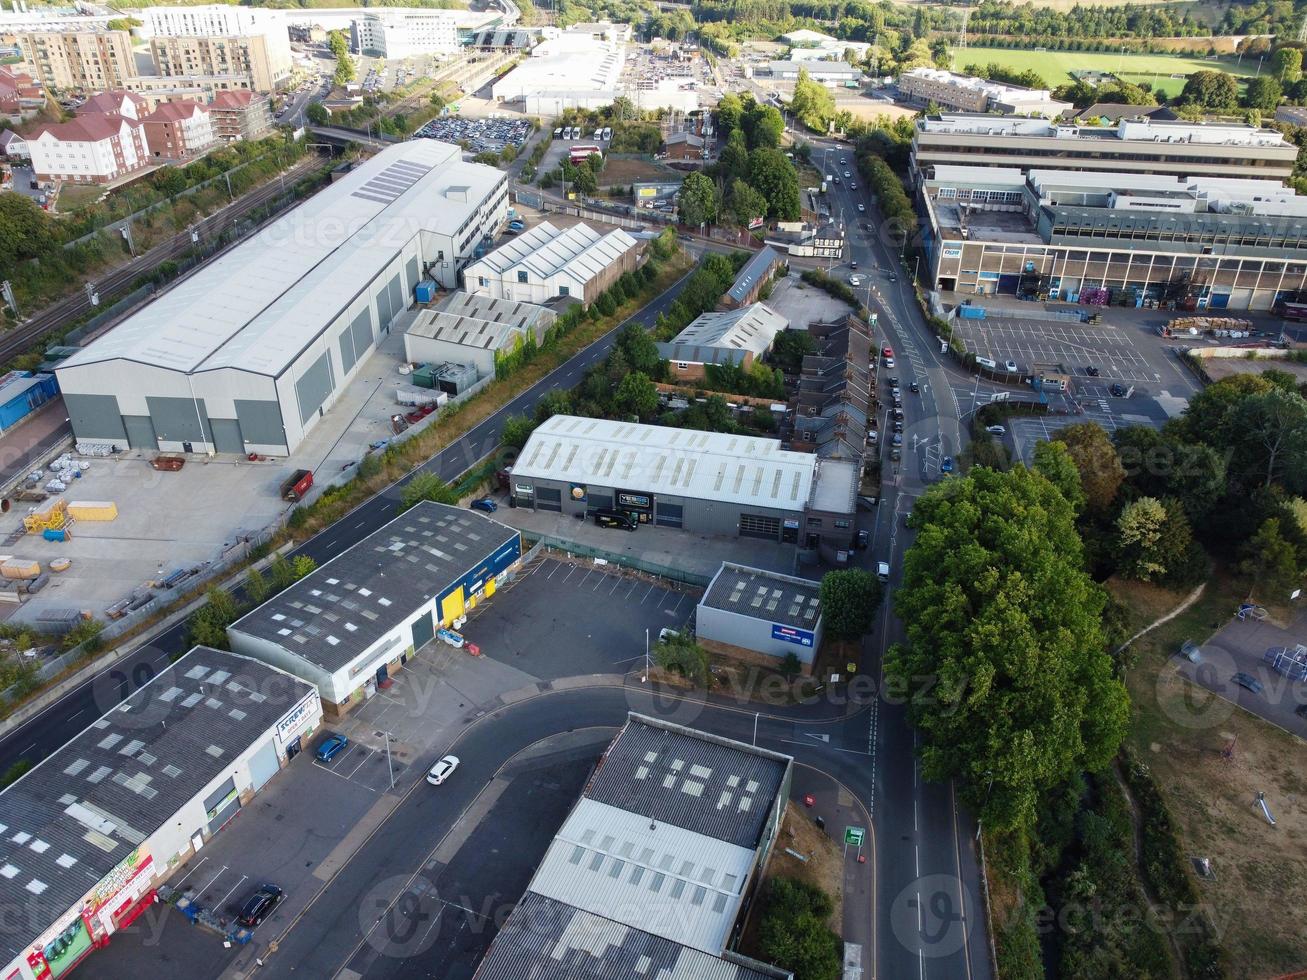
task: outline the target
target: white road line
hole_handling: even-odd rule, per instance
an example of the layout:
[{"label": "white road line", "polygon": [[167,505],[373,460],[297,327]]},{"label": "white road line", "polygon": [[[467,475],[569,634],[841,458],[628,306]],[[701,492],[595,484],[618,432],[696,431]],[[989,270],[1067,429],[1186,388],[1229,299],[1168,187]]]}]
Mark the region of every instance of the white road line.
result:
[{"label": "white road line", "polygon": [[249,876],[243,875],[233,888],[228,891],[221,899],[214,903],[213,907],[217,909],[221,908],[229,897],[236,891],[247,878]]},{"label": "white road line", "polygon": [[200,868],[203,864],[209,860],[209,857],[206,855],[180,879],[172,886],[175,889],[180,888],[180,885],[193,873]]}]

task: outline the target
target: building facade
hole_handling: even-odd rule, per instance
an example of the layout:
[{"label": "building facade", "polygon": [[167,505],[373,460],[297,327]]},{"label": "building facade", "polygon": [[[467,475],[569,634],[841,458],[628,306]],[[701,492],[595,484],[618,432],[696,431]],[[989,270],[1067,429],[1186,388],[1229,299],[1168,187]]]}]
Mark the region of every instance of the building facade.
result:
[{"label": "building facade", "polygon": [[689,324],[669,342],[657,344],[659,354],[669,362],[669,376],[676,380],[692,381],[702,379],[708,364],[733,364],[746,371],[769,350],[776,335],[788,327],[788,320],[763,303],[756,303],[727,311],[713,311],[702,314]]},{"label": "building facade", "polygon": [[840,61],[814,60],[794,60],[792,61],[772,61],[767,63],[767,69],[770,76],[776,79],[796,82],[801,71],[806,72],[811,79],[829,87],[836,87],[859,83],[862,77],[861,69]]},{"label": "building facade", "polygon": [[289,455],[335,402],[410,302],[420,279],[433,278],[451,287],[478,241],[503,229],[507,211],[507,176],[498,169],[462,161],[458,146],[417,138],[386,149],[160,295],[59,366],[57,372],[74,433],[79,441],[117,447],[176,452]]},{"label": "building facade", "polygon": [[544,220],[465,268],[464,281],[466,290],[500,299],[542,304],[556,297],[568,297],[590,304],[619,277],[637,266],[641,252],[640,244],[621,228],[603,234],[583,223],[561,229]]},{"label": "building facade", "polygon": [[458,21],[454,11],[412,8],[389,8],[377,7],[369,10],[353,21],[351,33],[352,47],[355,53],[394,60],[424,55],[452,55],[460,50]]},{"label": "building facade", "polygon": [[0,793],[0,821],[9,830],[0,853],[5,872],[0,878],[0,899],[12,911],[0,936],[0,961],[9,980],[46,980],[66,974],[128,926],[155,901],[156,887],[216,834],[303,748],[323,714],[314,688],[288,674],[238,655],[198,646],[167,668]]},{"label": "building facade", "polygon": [[254,91],[266,93],[280,90],[289,83],[293,65],[288,44],[262,33],[242,36],[162,36],[151,39],[151,53],[159,75],[168,78],[187,78],[193,76],[247,76]]},{"label": "building facade", "polygon": [[329,715],[341,716],[375,694],[378,686],[436,637],[436,631],[460,625],[468,610],[491,598],[517,567],[522,555],[521,538],[517,531],[477,512],[427,501],[419,503],[237,621],[227,630],[233,650],[288,672],[315,686]]},{"label": "building facade", "polygon": [[1060,117],[1074,106],[1070,103],[1053,99],[1050,91],[1007,84],[932,68],[921,67],[902,73],[897,80],[898,90],[908,101],[918,105],[927,106],[933,103],[941,108],[973,113],[998,113],[1027,116]]},{"label": "building facade", "polygon": [[707,649],[740,659],[758,661],[772,666],[791,653],[810,671],[823,637],[819,582],[727,562],[721,568],[710,583],[695,612],[695,639]]},{"label": "building facade", "polygon": [[209,105],[209,110],[215,137],[222,142],[259,139],[273,129],[274,121],[269,97],[248,91],[222,91],[214,94]]},{"label": "building facade", "polygon": [[163,103],[142,119],[149,153],[153,159],[172,161],[188,161],[206,152],[216,141],[208,110],[198,103],[190,101]]},{"label": "building facade", "polygon": [[147,167],[150,161],[142,123],[133,118],[112,114],[86,114],[65,123],[46,125],[26,140],[36,179],[96,184],[109,183]]},{"label": "building facade", "polygon": [[59,90],[87,90],[100,91],[124,88],[137,73],[131,47],[130,32],[118,30],[75,30],[71,31],[38,31],[19,34],[17,40],[25,61],[33,74],[47,88]]}]

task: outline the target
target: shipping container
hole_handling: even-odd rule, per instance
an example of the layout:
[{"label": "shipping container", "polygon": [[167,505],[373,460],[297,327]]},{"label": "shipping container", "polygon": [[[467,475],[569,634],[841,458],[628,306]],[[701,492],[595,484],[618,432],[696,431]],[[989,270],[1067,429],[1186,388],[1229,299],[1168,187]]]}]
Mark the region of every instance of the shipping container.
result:
[{"label": "shipping container", "polygon": [[165,455],[161,455],[154,457],[151,461],[151,465],[155,470],[175,472],[181,469],[185,463],[185,459],[179,456]]},{"label": "shipping container", "polygon": [[429,303],[434,300],[436,291],[436,285],[434,281],[430,280],[423,280],[418,282],[415,288],[415,296],[418,303]]},{"label": "shipping container", "polygon": [[986,315],[986,308],[975,306],[964,305],[959,307],[959,314],[961,318],[978,320],[985,319]]},{"label": "shipping container", "polygon": [[299,501],[313,485],[313,474],[311,470],[303,469],[294,472],[283,481],[280,488],[280,495],[283,500],[294,502]]},{"label": "shipping container", "polygon": [[115,502],[109,501],[75,501],[68,504],[67,511],[70,517],[84,521],[111,521],[117,518],[118,514]]}]

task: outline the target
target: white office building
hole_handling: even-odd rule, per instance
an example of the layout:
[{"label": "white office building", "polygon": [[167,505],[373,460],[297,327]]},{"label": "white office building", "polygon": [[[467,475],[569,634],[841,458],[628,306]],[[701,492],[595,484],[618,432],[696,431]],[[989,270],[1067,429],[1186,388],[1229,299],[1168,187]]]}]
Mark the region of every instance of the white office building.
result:
[{"label": "white office building", "polygon": [[372,8],[352,22],[352,48],[357,54],[394,60],[429,54],[451,55],[459,50],[458,22],[454,11],[446,10],[407,8]]}]

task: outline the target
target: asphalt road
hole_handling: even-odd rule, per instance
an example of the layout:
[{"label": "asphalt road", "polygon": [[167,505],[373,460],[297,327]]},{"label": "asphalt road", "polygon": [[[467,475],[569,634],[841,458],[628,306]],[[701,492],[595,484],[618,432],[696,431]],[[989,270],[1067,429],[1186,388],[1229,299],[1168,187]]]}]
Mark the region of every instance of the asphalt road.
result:
[{"label": "asphalt road", "polygon": [[[147,681],[169,663],[169,657],[184,650],[185,624],[179,623],[148,638],[141,646],[113,666],[82,683],[41,712],[0,739],[0,773],[21,760],[38,763]],[[615,341],[620,326],[599,339],[455,442],[448,445],[415,472],[430,471],[451,482],[498,448],[504,419],[509,415],[530,414],[544,393],[555,388],[570,388],[578,384],[585,370],[606,356]],[[403,485],[412,477],[412,473],[364,503],[293,551],[294,555],[307,555],[321,565],[396,516]],[[685,278],[626,321],[648,326],[673,303],[685,282]]]}]

